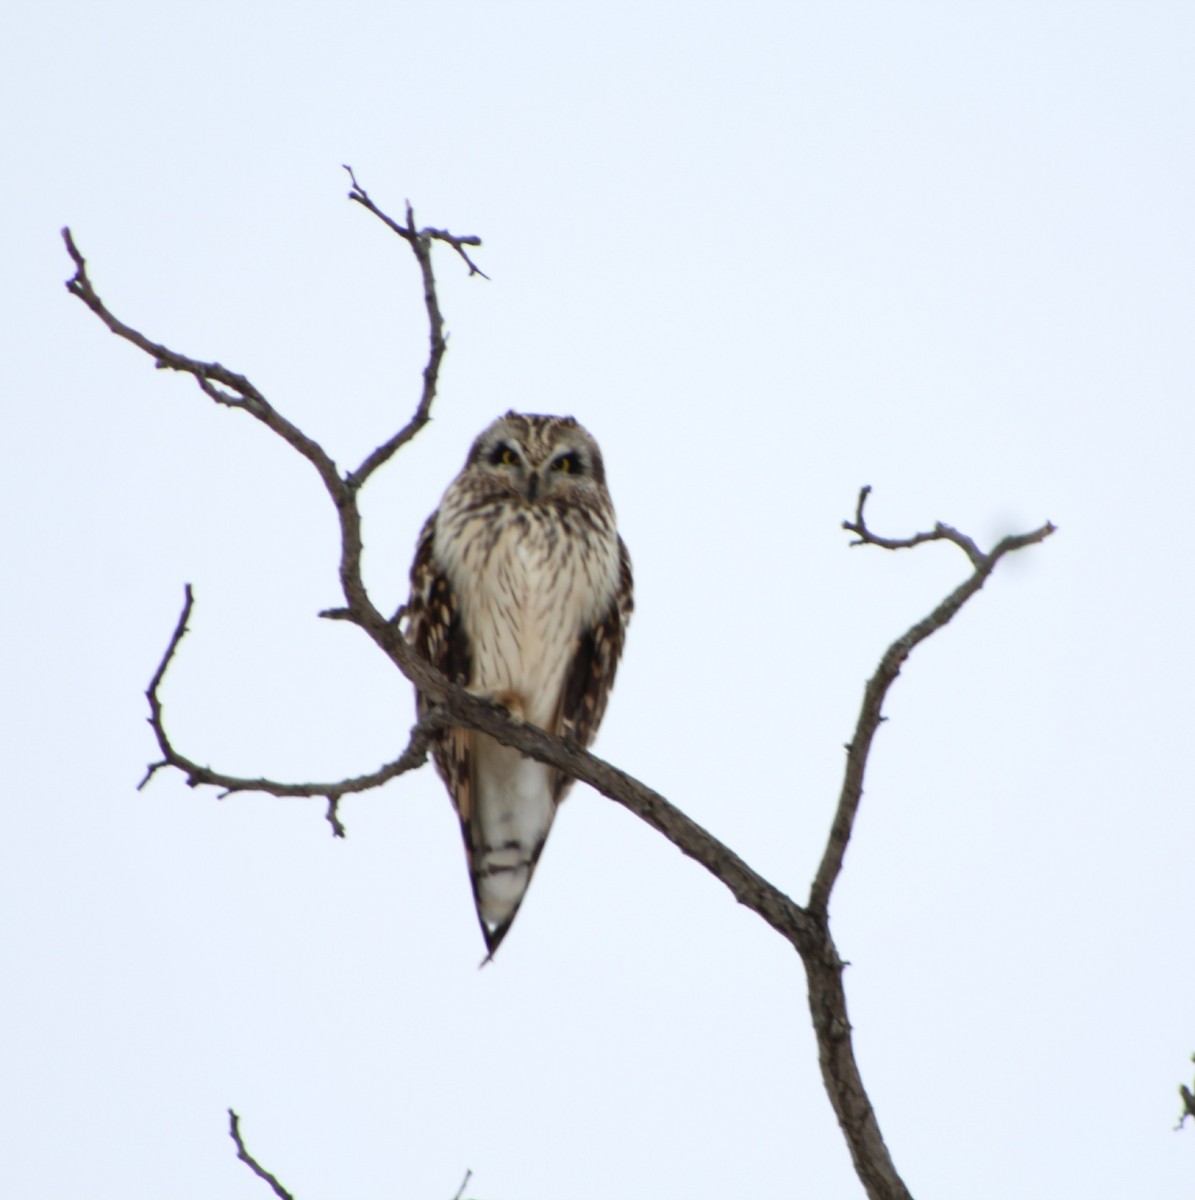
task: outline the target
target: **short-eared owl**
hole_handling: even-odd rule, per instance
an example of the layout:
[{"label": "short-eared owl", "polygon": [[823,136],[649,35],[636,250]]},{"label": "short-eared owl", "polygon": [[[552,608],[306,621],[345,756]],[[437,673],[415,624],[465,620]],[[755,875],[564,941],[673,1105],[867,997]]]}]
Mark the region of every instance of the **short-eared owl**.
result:
[{"label": "short-eared owl", "polygon": [[[477,437],[461,470],[422,529],[412,569],[407,636],[417,651],[451,680],[498,701],[523,720],[588,746],[596,734],[614,678],[632,608],[632,575],[628,552],[617,532],[600,451],[592,436],[572,418],[507,412]],[[495,952],[518,911],[559,804],[573,781],[478,732],[448,728],[433,743],[434,759],[459,814],[477,911],[488,953]]]}]

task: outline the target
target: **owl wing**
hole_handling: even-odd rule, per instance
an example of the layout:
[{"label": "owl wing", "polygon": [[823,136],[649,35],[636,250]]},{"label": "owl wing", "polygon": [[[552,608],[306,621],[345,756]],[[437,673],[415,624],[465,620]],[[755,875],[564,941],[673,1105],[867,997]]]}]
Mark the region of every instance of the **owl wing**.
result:
[{"label": "owl wing", "polygon": [[[623,648],[626,631],[633,609],[633,576],[629,552],[620,536],[619,541],[619,579],[614,595],[600,618],[580,635],[578,647],[565,678],[555,732],[587,748],[595,736],[605,710]],[[557,774],[552,794],[557,802],[563,799],[573,782],[567,775]]]},{"label": "owl wing", "polygon": [[[416,651],[451,681],[466,687],[471,678],[472,656],[470,642],[463,625],[458,600],[450,582],[436,558],[434,541],[435,513],[422,528],[411,573],[411,593],[407,608],[409,623],[406,635]],[[431,744],[433,759],[458,814],[477,914],[489,960],[513,921],[514,913],[493,931],[482,916],[481,880],[484,839],[477,799],[472,730],[449,728],[437,732]],[[421,693],[417,693],[417,711],[422,718],[430,706]]]},{"label": "owl wing", "polygon": [[[407,637],[416,652],[451,681],[463,685],[469,682],[472,664],[471,648],[462,623],[457,599],[449,581],[436,558],[434,546],[435,518],[435,513],[425,523],[420,534],[410,576],[411,590],[407,608]],[[470,843],[469,829],[473,809],[469,730],[449,728],[438,732],[432,742],[432,753],[437,769],[449,792],[466,833],[466,844]],[[423,717],[430,706],[421,693],[417,693],[417,714]]]},{"label": "owl wing", "polygon": [[[633,604],[633,582],[629,553],[619,538],[619,577],[616,591],[602,616],[583,632],[565,678],[554,728],[557,733],[588,747],[603,716],[621,653]],[[452,585],[435,557],[435,514],[423,526],[411,571],[411,592],[407,607],[407,637],[416,651],[451,681],[467,686],[471,676],[472,652]],[[492,931],[481,916],[478,851],[483,841],[476,804],[471,731],[451,727],[437,733],[432,744],[433,758],[459,815],[480,926],[490,957],[513,922],[518,906]],[[553,773],[552,799],[561,801],[574,781],[568,775]],[[429,708],[421,693],[417,695],[417,709],[421,717]],[[529,865],[532,872],[542,847],[542,840]]]}]

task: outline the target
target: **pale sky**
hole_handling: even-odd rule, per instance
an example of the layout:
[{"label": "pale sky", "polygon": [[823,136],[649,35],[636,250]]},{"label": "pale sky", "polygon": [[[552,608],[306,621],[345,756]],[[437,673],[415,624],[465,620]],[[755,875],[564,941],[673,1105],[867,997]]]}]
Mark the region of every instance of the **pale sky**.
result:
[{"label": "pale sky", "polygon": [[793,897],[803,901],[829,825],[862,686],[887,645],[967,574],[957,549],[849,550],[840,523],[869,482],[876,529],[899,536],[948,520],[984,542],[1054,520],[1058,536],[1006,563],[958,620],[914,655],[892,692],[833,912],[862,1072],[896,1165],[917,1198],[1133,1200],[1191,1193],[1195,1129],[1172,1133],[1195,1045],[1195,967],[1191,942],[1193,577],[1188,516],[1195,371],[1195,11],[1188,3],[1038,3],[1028,4],[14,4],[0,49],[7,180],[0,199],[8,397],[3,438],[5,815],[0,843],[0,1195],[18,1200],[264,1200],[270,1191],[235,1159],[224,1110],[236,1107],[250,1148],[300,1200],[448,1200],[469,1167],[476,1200],[863,1196],[823,1091],[798,957],[715,881],[626,811],[580,786],[561,811],[525,904],[495,963],[485,971],[456,820],[431,769],[344,804],[348,840],[333,841],[320,803],[191,791],[176,774],[134,789],[154,751],[143,694],[192,582],[197,611],[162,694],[179,750],[227,771],[299,779],[359,774],[395,756],[414,716],[411,689],[356,630],[315,619],[338,600],[334,514],[313,472],[275,438],[112,337],[62,286],[71,270],[57,230],[69,222],[105,301],[151,338],[242,372],[347,467],[405,422],[417,398],[426,337],[417,274],[407,249],[346,196],[345,161],[383,208],[484,239],[476,280],[446,251],[436,259],[450,341],[434,423],[366,492],[366,574],[381,608],[401,602],[416,535],[480,429],[506,408],[575,414],[599,439],[637,582],[637,611],[597,751],[662,792]]}]

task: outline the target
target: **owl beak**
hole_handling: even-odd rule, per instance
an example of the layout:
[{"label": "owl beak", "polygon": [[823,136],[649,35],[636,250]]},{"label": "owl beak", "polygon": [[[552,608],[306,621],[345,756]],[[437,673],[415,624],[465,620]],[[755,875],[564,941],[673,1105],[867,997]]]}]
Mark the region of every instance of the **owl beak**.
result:
[{"label": "owl beak", "polygon": [[526,495],[529,502],[534,502],[537,497],[539,482],[539,477],[537,473],[530,472],[528,479]]}]

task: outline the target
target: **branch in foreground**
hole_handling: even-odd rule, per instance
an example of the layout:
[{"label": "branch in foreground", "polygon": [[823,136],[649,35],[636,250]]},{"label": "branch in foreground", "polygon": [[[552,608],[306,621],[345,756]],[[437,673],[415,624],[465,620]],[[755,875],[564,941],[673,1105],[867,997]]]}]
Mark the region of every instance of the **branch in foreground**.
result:
[{"label": "branch in foreground", "polygon": [[295,1200],[292,1195],[273,1174],[263,1168],[246,1149],[239,1128],[239,1116],[229,1107],[229,1132],[237,1148],[237,1158],[243,1162],[260,1178],[269,1184],[278,1200]]}]

